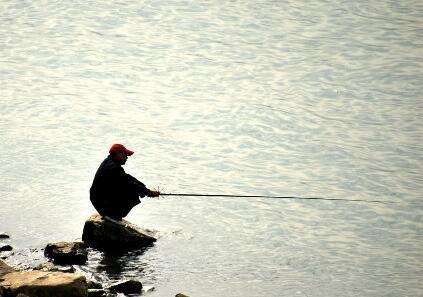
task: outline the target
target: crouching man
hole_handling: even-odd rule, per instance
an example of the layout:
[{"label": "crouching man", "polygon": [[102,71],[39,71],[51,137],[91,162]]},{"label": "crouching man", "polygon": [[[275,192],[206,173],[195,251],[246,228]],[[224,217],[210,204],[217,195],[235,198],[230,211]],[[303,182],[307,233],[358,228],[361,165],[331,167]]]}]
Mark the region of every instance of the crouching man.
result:
[{"label": "crouching man", "polygon": [[128,156],[131,156],[134,152],[126,148],[121,144],[115,144],[110,148],[108,157],[102,162],[95,175],[90,191],[90,199],[93,205],[100,215],[109,217],[116,220],[120,220],[128,214],[132,208],[140,203],[140,198],[147,196],[150,197],[158,197],[160,192],[150,190],[141,182],[134,177],[126,173],[122,167],[126,163]]}]

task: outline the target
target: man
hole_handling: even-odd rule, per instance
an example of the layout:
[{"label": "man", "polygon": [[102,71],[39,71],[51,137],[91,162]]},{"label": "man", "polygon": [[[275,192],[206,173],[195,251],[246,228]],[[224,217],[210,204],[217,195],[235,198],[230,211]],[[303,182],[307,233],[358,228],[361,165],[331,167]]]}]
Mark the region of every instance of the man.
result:
[{"label": "man", "polygon": [[128,149],[121,144],[113,144],[109,151],[109,156],[102,162],[95,175],[90,191],[90,199],[93,205],[100,215],[109,217],[116,220],[120,220],[128,214],[132,208],[140,203],[140,197],[148,196],[149,197],[158,197],[160,192],[150,190],[141,182],[134,177],[126,173],[122,167],[126,163],[128,156],[131,156],[134,152]]}]

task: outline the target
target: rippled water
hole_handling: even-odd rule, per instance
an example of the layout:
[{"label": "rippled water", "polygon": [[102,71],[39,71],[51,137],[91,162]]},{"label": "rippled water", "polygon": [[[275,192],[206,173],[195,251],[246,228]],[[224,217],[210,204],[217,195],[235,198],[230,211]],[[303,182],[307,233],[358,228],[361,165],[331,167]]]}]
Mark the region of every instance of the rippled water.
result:
[{"label": "rippled water", "polygon": [[105,282],[122,277],[135,277],[157,288],[150,296],[172,296],[180,291],[196,296],[423,296],[423,224],[422,220],[423,118],[423,6],[421,1],[42,1],[12,1],[2,1],[0,8],[0,138],[2,145],[0,174],[0,229],[11,233],[14,247],[24,250],[58,240],[72,240],[80,237],[84,221],[94,210],[88,201],[88,190],[95,171],[112,143],[120,141],[135,151],[125,169],[152,187],[159,186],[169,192],[189,192],[311,196],[392,201],[397,204],[375,204],[317,201],[215,198],[170,198],[144,201],[127,219],[137,224],[158,230],[162,236],[155,246],[142,253],[113,257],[95,253],[86,271],[98,271]]}]

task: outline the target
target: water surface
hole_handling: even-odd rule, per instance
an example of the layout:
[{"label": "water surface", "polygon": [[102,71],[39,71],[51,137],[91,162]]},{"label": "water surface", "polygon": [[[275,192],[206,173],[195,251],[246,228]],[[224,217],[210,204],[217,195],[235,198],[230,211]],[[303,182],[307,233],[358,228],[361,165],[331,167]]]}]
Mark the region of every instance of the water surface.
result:
[{"label": "water surface", "polygon": [[0,140],[2,144],[0,175],[0,229],[11,233],[14,247],[23,251],[44,246],[48,241],[80,239],[83,223],[94,210],[89,202],[88,192],[94,173],[113,142],[120,142],[135,150],[125,169],[151,187],[159,186],[167,192],[186,192],[302,196],[391,201],[397,204],[373,204],[319,201],[215,198],[186,198],[146,199],[127,219],[137,224],[158,230],[162,236],[155,246],[144,252],[117,257],[94,253],[86,273],[97,271],[104,282],[123,277],[135,277],[157,288],[150,296],[172,296],[181,291],[197,296],[423,296],[422,167],[423,4],[419,1],[141,1],[11,1],[2,1],[0,12]]}]

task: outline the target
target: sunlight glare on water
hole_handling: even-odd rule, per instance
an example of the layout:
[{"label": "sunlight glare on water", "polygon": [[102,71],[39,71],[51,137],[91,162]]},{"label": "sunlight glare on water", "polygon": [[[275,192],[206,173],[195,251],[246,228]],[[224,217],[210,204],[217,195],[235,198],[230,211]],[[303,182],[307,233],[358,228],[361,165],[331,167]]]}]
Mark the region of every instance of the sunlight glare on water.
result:
[{"label": "sunlight glare on water", "polygon": [[3,144],[0,189],[0,229],[12,234],[12,242],[17,249],[43,247],[46,242],[80,239],[83,223],[94,210],[90,204],[88,192],[95,172],[112,143],[119,142],[136,151],[124,168],[152,188],[158,186],[166,192],[185,192],[318,197],[391,201],[397,204],[373,204],[319,201],[186,197],[147,199],[128,216],[129,221],[160,231],[161,239],[148,251],[112,258],[97,253],[85,269],[92,272],[98,271],[106,283],[120,277],[134,277],[157,288],[150,296],[173,296],[179,292],[202,296],[422,296],[423,255],[421,191],[423,184],[422,129],[423,41],[422,31],[423,7],[421,1],[140,1],[11,1],[2,2],[0,12],[0,139]]}]

